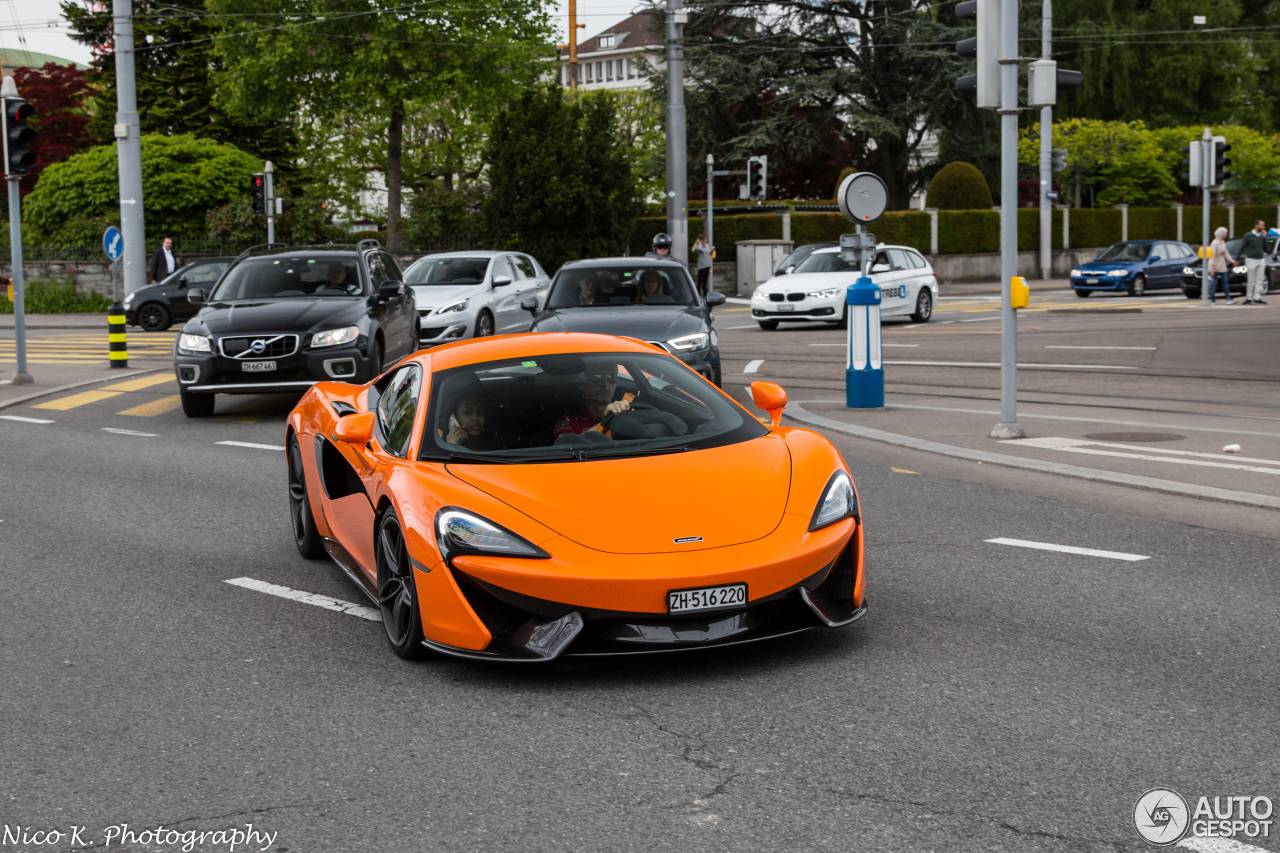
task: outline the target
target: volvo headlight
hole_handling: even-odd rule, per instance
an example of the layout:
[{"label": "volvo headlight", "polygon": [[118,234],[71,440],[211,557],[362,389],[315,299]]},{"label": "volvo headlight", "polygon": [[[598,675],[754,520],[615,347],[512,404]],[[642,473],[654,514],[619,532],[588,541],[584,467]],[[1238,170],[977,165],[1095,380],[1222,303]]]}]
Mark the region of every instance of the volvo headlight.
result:
[{"label": "volvo headlight", "polygon": [[179,350],[189,352],[201,352],[208,353],[212,351],[211,340],[209,337],[201,335],[182,333],[179,338]]},{"label": "volvo headlight", "polygon": [[814,531],[834,523],[845,518],[857,516],[857,501],[852,482],[848,474],[843,471],[837,471],[829,480],[823,494],[816,507],[808,529]]},{"label": "volvo headlight", "polygon": [[1070,271],[1070,277],[1081,277],[1082,273],[1080,269],[1075,268]]},{"label": "volvo headlight", "polygon": [[1190,276],[1195,275],[1195,271],[1191,266],[1187,266],[1182,269],[1182,274],[1186,276]]},{"label": "volvo headlight", "polygon": [[705,333],[696,333],[668,340],[667,343],[678,351],[691,351],[701,349],[707,347],[708,335]]},{"label": "volvo headlight", "polygon": [[833,288],[829,289],[807,293],[807,297],[820,299],[833,297],[845,291],[845,288]]},{"label": "volvo headlight", "polygon": [[1247,266],[1243,265],[1237,265],[1232,268],[1232,272],[1236,274],[1247,274]]},{"label": "volvo headlight", "polygon": [[335,346],[355,341],[359,335],[359,330],[358,326],[353,325],[345,327],[317,332],[312,338],[311,348],[322,348]]},{"label": "volvo headlight", "polygon": [[459,312],[465,310],[469,304],[469,299],[464,298],[448,304],[438,309],[435,313],[442,314],[452,312]]},{"label": "volvo headlight", "polygon": [[1118,269],[1108,271],[1106,275],[1109,277],[1123,277],[1129,274],[1127,270]]},{"label": "volvo headlight", "polygon": [[513,533],[479,516],[454,507],[447,507],[437,513],[435,526],[437,543],[442,555],[447,558],[458,553],[469,553],[518,557],[546,558],[550,555]]}]

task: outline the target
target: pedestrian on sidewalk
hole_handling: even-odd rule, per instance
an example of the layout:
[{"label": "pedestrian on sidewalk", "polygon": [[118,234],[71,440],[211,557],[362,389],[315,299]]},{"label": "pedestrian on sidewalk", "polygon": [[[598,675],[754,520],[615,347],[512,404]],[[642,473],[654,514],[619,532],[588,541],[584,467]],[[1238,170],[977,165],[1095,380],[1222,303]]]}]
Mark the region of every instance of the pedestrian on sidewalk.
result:
[{"label": "pedestrian on sidewalk", "polygon": [[1244,237],[1241,250],[1247,270],[1247,283],[1245,305],[1266,304],[1262,299],[1264,279],[1266,272],[1265,256],[1266,252],[1266,228],[1264,220],[1257,220],[1253,229]]},{"label": "pedestrian on sidewalk", "polygon": [[707,236],[705,232],[700,232],[693,247],[696,258],[697,286],[700,294],[705,298],[708,291],[709,281],[713,265],[714,248],[707,243]]},{"label": "pedestrian on sidewalk", "polygon": [[1215,238],[1210,245],[1212,256],[1210,260],[1210,272],[1212,277],[1208,285],[1210,289],[1209,294],[1211,303],[1216,305],[1216,292],[1219,281],[1224,291],[1225,304],[1230,305],[1235,303],[1230,294],[1229,280],[1230,268],[1236,265],[1236,261],[1229,253],[1226,246],[1226,239],[1228,232],[1225,227],[1219,227],[1215,232]]},{"label": "pedestrian on sidewalk", "polygon": [[150,283],[155,283],[164,279],[174,272],[177,267],[177,261],[172,252],[172,246],[173,242],[171,237],[164,237],[161,247],[154,253],[150,266]]}]

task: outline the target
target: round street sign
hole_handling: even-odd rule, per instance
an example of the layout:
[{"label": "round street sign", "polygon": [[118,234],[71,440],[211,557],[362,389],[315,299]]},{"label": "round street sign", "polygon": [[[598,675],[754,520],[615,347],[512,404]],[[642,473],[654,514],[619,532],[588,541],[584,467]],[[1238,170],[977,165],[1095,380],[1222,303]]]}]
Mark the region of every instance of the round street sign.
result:
[{"label": "round street sign", "polygon": [[109,226],[105,231],[103,237],[103,245],[106,253],[109,259],[114,261],[119,259],[123,252],[123,242],[121,232],[114,226]]},{"label": "round street sign", "polygon": [[876,174],[866,172],[849,175],[842,183],[836,195],[840,210],[850,221],[860,224],[866,224],[877,220],[884,212],[887,206],[887,190],[884,183]]}]

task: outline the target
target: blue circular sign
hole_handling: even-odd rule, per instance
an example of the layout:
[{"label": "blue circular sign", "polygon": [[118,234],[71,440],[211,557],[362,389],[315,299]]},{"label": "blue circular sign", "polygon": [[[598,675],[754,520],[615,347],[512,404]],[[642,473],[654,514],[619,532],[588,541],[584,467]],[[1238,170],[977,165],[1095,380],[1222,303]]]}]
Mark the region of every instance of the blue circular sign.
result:
[{"label": "blue circular sign", "polygon": [[107,255],[113,261],[117,260],[123,255],[123,239],[120,230],[114,226],[110,226],[105,231],[103,237],[103,245]]}]

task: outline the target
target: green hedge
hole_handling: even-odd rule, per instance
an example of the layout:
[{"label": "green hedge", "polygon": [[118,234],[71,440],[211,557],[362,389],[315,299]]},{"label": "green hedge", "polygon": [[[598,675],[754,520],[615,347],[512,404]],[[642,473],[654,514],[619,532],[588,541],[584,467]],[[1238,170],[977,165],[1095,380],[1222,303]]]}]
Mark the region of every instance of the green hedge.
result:
[{"label": "green hedge", "polygon": [[[24,313],[39,314],[78,313],[104,313],[110,306],[112,300],[95,292],[77,293],[72,277],[61,281],[45,280],[32,280],[24,283]],[[7,290],[0,290],[0,314],[12,314],[15,306],[7,297]]]}]

